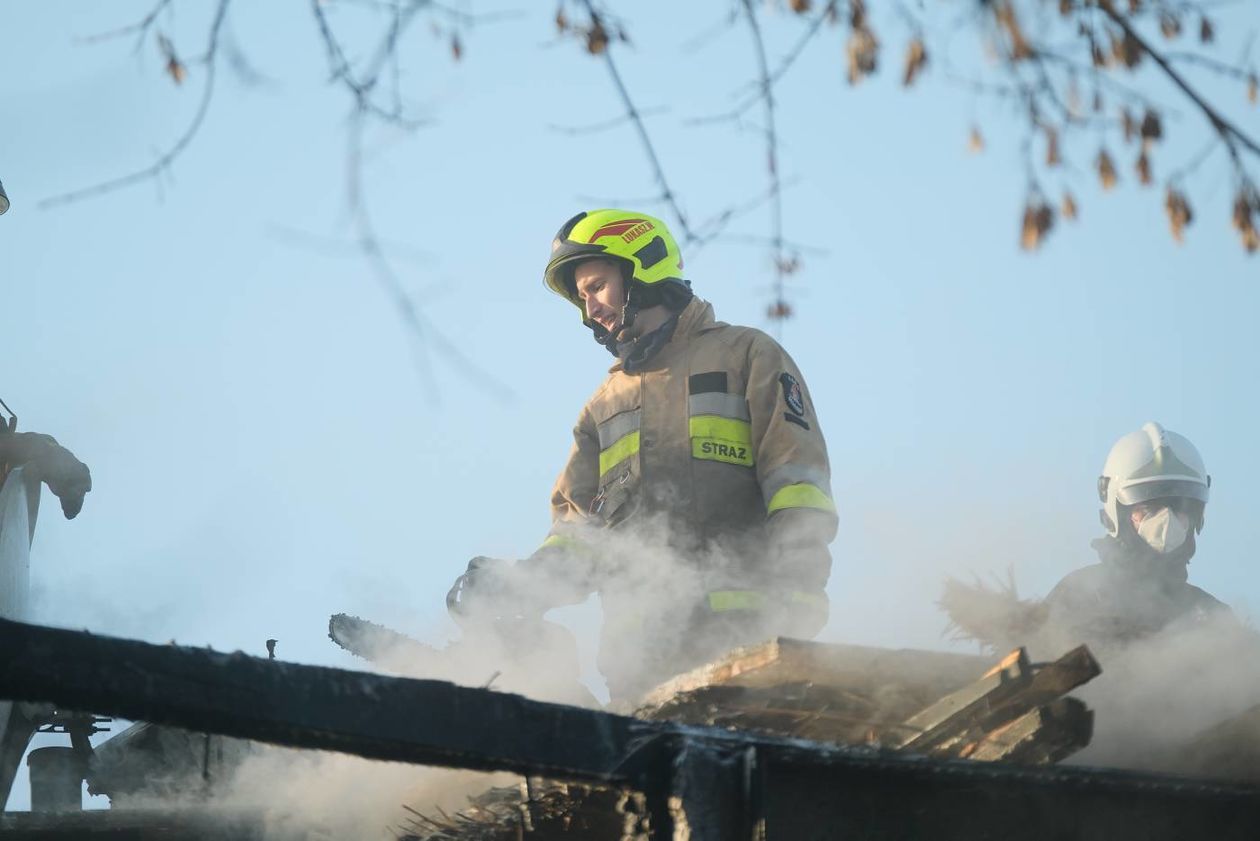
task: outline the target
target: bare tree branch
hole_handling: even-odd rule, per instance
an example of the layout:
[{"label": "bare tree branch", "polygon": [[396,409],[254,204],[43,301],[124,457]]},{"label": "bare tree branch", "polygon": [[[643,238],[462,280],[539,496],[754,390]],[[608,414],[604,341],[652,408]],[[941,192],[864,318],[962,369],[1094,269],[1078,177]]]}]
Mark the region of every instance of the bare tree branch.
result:
[{"label": "bare tree branch", "polygon": [[168,170],[174,162],[185,150],[197,134],[208,112],[214,91],[219,39],[230,0],[218,0],[215,14],[210,27],[209,38],[206,50],[200,60],[205,68],[205,78],[200,103],[192,120],[181,137],[150,166],[124,176],[42,200],[36,206],[45,208],[77,201],[115,191],[159,176]]},{"label": "bare tree branch", "polygon": [[769,312],[773,321],[779,323],[790,314],[785,292],[785,279],[796,267],[795,260],[789,262],[784,254],[783,235],[782,202],[778,157],[778,141],[775,117],[775,101],[762,33],[751,0],[742,0],[742,8],[753,39],[760,83],[760,96],[764,104],[765,116],[766,163],[770,185],[769,189],[771,225],[770,246],[775,275],[774,300]]},{"label": "bare tree branch", "polygon": [[688,124],[699,125],[736,120],[763,99],[763,91],[776,86],[801,56],[808,45],[820,31],[823,24],[837,15],[838,0],[830,0],[811,21],[809,25],[775,69],[756,83],[754,94],[745,98],[729,111],[718,114],[691,119]]},{"label": "bare tree branch", "polygon": [[390,23],[361,77],[357,76],[324,11],[324,3],[319,0],[311,0],[311,7],[324,45],[332,79],[342,84],[352,95],[357,109],[370,114],[385,122],[409,129],[422,127],[427,121],[406,117],[401,102],[397,98],[389,109],[380,105],[373,99],[383,71],[397,52],[400,37],[414,19],[417,13],[430,4],[428,0],[410,0],[404,5],[391,9]]},{"label": "bare tree branch", "polygon": [[[606,67],[626,110],[626,115],[634,126],[653,172],[654,179],[661,190],[661,197],[670,208],[683,234],[686,245],[693,242],[696,237],[670,183],[667,178],[654,145],[646,129],[641,113],[630,96],[612,57],[609,46],[605,43],[601,51]],[[591,0],[582,0],[594,27],[602,27],[600,16]]]},{"label": "bare tree branch", "polygon": [[1226,144],[1236,165],[1241,168],[1238,149],[1239,144],[1256,156],[1260,156],[1260,144],[1245,134],[1224,117],[1195,90],[1185,80],[1161,53],[1150,45],[1136,30],[1126,16],[1118,12],[1114,7],[1112,0],[1096,0],[1098,8],[1119,27],[1156,63],[1165,74],[1198,108]]},{"label": "bare tree branch", "polygon": [[[426,317],[421,306],[407,291],[388,258],[374,227],[365,196],[363,182],[363,152],[362,145],[364,122],[372,113],[370,109],[358,105],[352,115],[348,129],[347,188],[350,209],[355,223],[359,248],[368,261],[377,282],[394,306],[396,312],[412,339],[411,347],[414,361],[422,378],[429,383],[436,382],[428,350],[435,349],[486,393],[502,401],[511,401],[515,397],[510,387],[477,365]],[[436,387],[427,392],[432,402],[440,402]]]}]

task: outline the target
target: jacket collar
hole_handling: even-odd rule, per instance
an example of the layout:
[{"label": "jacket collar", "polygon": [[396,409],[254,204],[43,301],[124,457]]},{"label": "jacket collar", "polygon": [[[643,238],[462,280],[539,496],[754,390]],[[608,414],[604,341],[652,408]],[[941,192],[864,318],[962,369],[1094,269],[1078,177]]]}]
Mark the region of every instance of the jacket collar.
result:
[{"label": "jacket collar", "polygon": [[[647,364],[643,370],[659,370],[669,366],[685,348],[691,337],[723,325],[716,321],[712,304],[698,297],[693,297],[679,315],[677,324],[671,338]],[[609,373],[621,372],[623,368],[623,362],[619,360],[609,369]]]}]

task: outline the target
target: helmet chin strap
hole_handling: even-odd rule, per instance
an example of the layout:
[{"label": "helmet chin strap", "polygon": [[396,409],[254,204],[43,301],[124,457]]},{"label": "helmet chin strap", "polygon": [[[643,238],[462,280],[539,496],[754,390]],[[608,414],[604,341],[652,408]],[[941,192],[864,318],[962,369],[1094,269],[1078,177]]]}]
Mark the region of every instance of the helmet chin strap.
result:
[{"label": "helmet chin strap", "polygon": [[632,327],[641,308],[632,287],[627,293],[627,298],[622,307],[618,324],[612,332],[590,318],[583,323],[592,330],[596,342],[607,349],[613,356],[618,356],[618,346],[621,336]]},{"label": "helmet chin strap", "polygon": [[590,318],[583,323],[592,330],[595,340],[609,351],[614,357],[621,358],[623,347],[629,341],[637,341],[638,337],[633,340],[627,340],[623,338],[636,322],[637,316],[642,310],[661,305],[676,313],[680,312],[693,297],[689,287],[681,289],[667,288],[663,289],[651,288],[630,284],[627,293],[626,300],[622,307],[618,325],[614,331],[610,331]]}]

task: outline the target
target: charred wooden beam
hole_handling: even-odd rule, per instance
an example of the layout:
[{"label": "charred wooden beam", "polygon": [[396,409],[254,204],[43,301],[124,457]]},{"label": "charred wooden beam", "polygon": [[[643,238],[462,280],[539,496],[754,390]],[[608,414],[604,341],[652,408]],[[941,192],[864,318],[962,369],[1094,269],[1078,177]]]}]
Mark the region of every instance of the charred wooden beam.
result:
[{"label": "charred wooden beam", "polygon": [[0,699],[52,701],[58,706],[294,747],[346,752],[376,759],[484,770],[552,773],[590,779],[625,779],[619,767],[630,753],[639,723],[632,719],[434,681],[386,677],[368,673],[302,665],[172,645],[162,646],[0,620]]},{"label": "charred wooden beam", "polygon": [[81,841],[95,839],[103,841],[229,841],[263,841],[276,836],[268,834],[264,815],[218,809],[208,811],[185,807],[181,809],[153,810],[93,810],[75,813],[41,814],[26,812],[12,812],[0,814],[0,837],[8,841]]}]

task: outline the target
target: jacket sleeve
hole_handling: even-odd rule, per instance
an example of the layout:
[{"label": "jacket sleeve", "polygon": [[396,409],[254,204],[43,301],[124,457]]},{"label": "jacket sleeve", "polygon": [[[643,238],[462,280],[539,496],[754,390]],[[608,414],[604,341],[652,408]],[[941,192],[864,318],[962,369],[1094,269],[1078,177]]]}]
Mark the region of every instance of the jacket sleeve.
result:
[{"label": "jacket sleeve", "polygon": [[746,398],[749,406],[756,472],[766,507],[771,556],[775,576],[785,589],[819,593],[825,586],[831,569],[831,557],[827,546],[836,535],[837,517],[830,489],[830,471],[825,443],[810,395],[795,363],[773,339],[759,332],[750,348]]},{"label": "jacket sleeve", "polygon": [[589,538],[593,526],[588,515],[592,503],[598,492],[599,445],[594,421],[588,410],[584,408],[573,431],[574,441],[567,461],[556,481],[551,496],[551,530],[541,546],[517,565],[529,579],[538,583],[542,601],[551,607],[580,603],[595,590],[595,554]]}]

